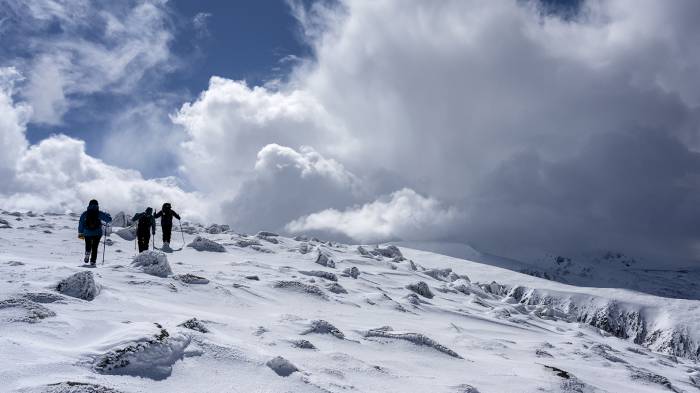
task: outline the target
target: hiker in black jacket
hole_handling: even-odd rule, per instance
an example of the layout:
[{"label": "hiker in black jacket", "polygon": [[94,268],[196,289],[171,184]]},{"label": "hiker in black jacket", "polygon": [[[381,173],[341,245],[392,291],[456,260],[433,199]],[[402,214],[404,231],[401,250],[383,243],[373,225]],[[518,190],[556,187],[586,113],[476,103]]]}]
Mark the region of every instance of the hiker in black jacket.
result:
[{"label": "hiker in black jacket", "polygon": [[149,206],[144,212],[135,214],[131,221],[137,223],[137,234],[139,253],[149,249],[150,238],[151,234],[155,235],[156,229],[155,220],[152,213],[153,209]]},{"label": "hiker in black jacket", "polygon": [[163,249],[169,249],[170,247],[171,234],[173,222],[173,216],[179,220],[180,220],[180,216],[172,209],[170,203],[164,203],[162,206],[162,210],[158,212],[154,215],[154,218],[161,218],[162,235],[163,243]]}]

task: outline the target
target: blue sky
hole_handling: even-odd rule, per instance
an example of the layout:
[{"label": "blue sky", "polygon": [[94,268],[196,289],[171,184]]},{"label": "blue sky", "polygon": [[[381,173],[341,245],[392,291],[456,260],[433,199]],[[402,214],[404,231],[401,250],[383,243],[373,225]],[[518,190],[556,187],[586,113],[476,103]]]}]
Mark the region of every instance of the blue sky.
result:
[{"label": "blue sky", "polygon": [[[33,122],[28,125],[27,136],[31,143],[35,143],[54,133],[63,133],[87,141],[87,152],[98,156],[103,147],[105,131],[114,117],[126,108],[148,102],[167,101],[164,105],[174,112],[184,102],[190,101],[207,88],[210,76],[220,76],[237,80],[245,80],[252,85],[258,85],[275,78],[283,78],[294,62],[288,59],[308,55],[310,49],[301,40],[299,24],[293,16],[289,4],[283,0],[246,0],[230,1],[208,0],[200,1],[176,0],[170,2],[168,6],[174,39],[170,46],[174,58],[178,63],[175,69],[158,68],[139,82],[139,86],[125,94],[110,92],[97,92],[81,97],[82,103],[72,108],[64,115],[60,124],[40,124]],[[137,168],[149,176],[171,175],[173,171],[168,160],[164,165]],[[55,22],[32,34],[48,37],[62,34],[60,22]],[[16,46],[13,53],[1,52],[2,56],[32,56],[32,52],[24,53],[22,47]],[[3,41],[14,41],[12,34],[4,34]],[[17,29],[15,34],[21,34],[24,29]],[[198,25],[195,19],[204,24]]]}]

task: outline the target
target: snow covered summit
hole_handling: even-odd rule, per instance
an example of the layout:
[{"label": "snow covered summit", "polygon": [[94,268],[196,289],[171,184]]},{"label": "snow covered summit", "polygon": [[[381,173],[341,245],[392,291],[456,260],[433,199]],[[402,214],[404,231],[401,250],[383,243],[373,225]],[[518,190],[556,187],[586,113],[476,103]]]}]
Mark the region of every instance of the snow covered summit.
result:
[{"label": "snow covered summit", "polygon": [[[197,239],[215,242],[216,249],[185,247],[166,256],[155,252],[134,259],[133,242],[114,236],[106,251],[106,264],[82,275],[82,244],[76,239],[75,218],[69,215],[0,215],[7,224],[0,227],[0,365],[1,390],[25,392],[245,392],[642,392],[693,391],[700,388],[700,301],[669,299],[623,289],[588,288],[566,285],[486,264],[403,247],[362,247],[279,236],[243,235],[186,225],[185,246]],[[89,282],[88,297],[57,289],[59,282]],[[156,274],[146,267],[165,266]]]}]

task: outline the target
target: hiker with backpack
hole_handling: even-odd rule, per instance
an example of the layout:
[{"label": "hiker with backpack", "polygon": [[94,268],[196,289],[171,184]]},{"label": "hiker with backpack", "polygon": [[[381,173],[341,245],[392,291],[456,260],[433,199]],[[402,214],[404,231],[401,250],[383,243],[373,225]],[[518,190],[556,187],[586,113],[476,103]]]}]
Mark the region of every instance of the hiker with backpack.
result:
[{"label": "hiker with backpack", "polygon": [[150,238],[151,234],[155,235],[156,231],[156,227],[155,220],[152,213],[153,209],[149,206],[144,212],[135,214],[131,221],[137,223],[137,236],[139,253],[149,249]]},{"label": "hiker with backpack", "polygon": [[102,230],[103,222],[108,223],[112,221],[111,216],[107,213],[100,211],[98,201],[94,199],[90,201],[86,211],[81,214],[78,227],[79,237],[85,241],[85,252],[84,263],[90,262],[91,266],[95,266],[96,262],[98,249],[103,232]]},{"label": "hiker with backpack", "polygon": [[170,249],[171,231],[172,233],[173,216],[179,220],[180,220],[180,216],[172,209],[170,203],[164,203],[161,210],[154,215],[154,219],[161,218],[161,222],[163,245],[163,250]]}]

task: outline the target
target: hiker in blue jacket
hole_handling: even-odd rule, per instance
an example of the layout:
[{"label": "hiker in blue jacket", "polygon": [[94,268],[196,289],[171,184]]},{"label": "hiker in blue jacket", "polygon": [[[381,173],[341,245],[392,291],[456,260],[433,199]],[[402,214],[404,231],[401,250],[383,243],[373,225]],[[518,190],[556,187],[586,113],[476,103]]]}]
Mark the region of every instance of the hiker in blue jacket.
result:
[{"label": "hiker in blue jacket", "polygon": [[112,221],[111,216],[107,213],[100,211],[98,201],[94,199],[90,201],[86,211],[81,214],[78,227],[79,237],[85,240],[85,252],[84,263],[90,262],[93,267],[96,263],[97,255],[100,240],[103,234],[102,227],[102,222],[108,223]]}]

